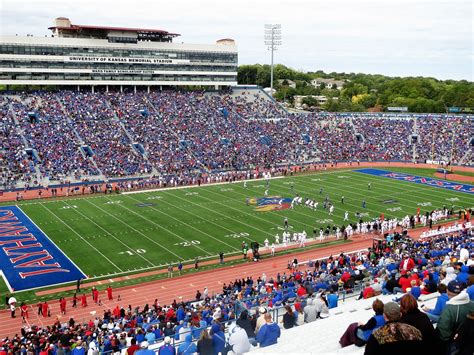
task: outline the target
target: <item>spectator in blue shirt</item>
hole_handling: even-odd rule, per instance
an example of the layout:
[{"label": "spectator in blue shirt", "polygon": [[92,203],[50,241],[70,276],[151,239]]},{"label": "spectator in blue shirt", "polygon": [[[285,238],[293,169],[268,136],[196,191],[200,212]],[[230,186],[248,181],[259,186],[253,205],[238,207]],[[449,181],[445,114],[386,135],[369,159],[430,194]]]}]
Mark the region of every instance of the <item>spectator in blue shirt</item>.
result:
[{"label": "spectator in blue shirt", "polygon": [[329,294],[327,295],[328,307],[329,309],[336,308],[338,305],[338,295],[333,291],[335,290],[331,289]]},{"label": "spectator in blue shirt", "polygon": [[438,287],[438,291],[440,294],[436,302],[435,308],[434,309],[430,309],[426,307],[424,307],[421,309],[425,312],[432,323],[437,323],[441,314],[444,309],[449,298],[447,294],[447,286],[444,284],[439,284]]},{"label": "spectator in blue shirt", "polygon": [[277,343],[277,340],[280,336],[281,331],[278,325],[272,321],[272,317],[270,313],[266,313],[264,317],[266,323],[261,327],[259,331],[256,339],[260,346],[261,347],[266,347]]}]

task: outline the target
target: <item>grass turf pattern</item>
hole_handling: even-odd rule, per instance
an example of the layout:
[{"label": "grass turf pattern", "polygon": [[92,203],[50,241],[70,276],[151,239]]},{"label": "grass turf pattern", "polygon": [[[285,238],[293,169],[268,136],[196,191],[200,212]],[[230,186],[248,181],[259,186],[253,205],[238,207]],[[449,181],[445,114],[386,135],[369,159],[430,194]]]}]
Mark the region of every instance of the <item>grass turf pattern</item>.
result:
[{"label": "grass turf pattern", "polygon": [[[316,211],[300,206],[282,211],[258,212],[254,210],[255,206],[246,206],[246,198],[263,197],[267,186],[264,180],[248,182],[246,189],[242,182],[237,183],[132,194],[97,195],[89,197],[57,200],[27,201],[19,203],[22,209],[48,236],[60,249],[90,277],[112,275],[162,266],[180,261],[190,261],[198,258],[216,257],[219,252],[240,253],[242,242],[258,241],[262,245],[266,237],[272,244],[276,233],[282,234],[283,220],[287,216],[292,231],[300,232],[305,230],[311,238],[314,228],[336,225],[342,225],[345,211],[350,212],[350,221],[357,222],[356,212],[367,213],[366,220],[384,214],[386,218],[403,216],[416,213],[418,206],[422,212],[454,204],[455,209],[474,206],[474,196],[463,193],[451,191],[347,171],[332,171],[270,180],[269,196],[294,197],[296,193],[320,202]],[[330,216],[322,206],[326,194],[335,206],[334,216]],[[366,200],[366,208],[362,209],[362,200]],[[340,203],[344,195],[344,204]],[[371,190],[367,189],[371,182]]]}]

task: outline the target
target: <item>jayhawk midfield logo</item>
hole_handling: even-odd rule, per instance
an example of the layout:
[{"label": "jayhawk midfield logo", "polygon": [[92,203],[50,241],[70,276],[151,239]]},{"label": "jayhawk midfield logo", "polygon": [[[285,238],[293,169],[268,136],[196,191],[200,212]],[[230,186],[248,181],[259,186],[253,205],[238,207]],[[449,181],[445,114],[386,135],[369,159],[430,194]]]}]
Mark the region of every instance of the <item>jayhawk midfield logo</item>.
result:
[{"label": "jayhawk midfield logo", "polygon": [[292,198],[284,198],[280,196],[271,196],[269,197],[250,198],[249,203],[255,206],[255,210],[260,212],[284,210],[289,208],[291,204]]}]

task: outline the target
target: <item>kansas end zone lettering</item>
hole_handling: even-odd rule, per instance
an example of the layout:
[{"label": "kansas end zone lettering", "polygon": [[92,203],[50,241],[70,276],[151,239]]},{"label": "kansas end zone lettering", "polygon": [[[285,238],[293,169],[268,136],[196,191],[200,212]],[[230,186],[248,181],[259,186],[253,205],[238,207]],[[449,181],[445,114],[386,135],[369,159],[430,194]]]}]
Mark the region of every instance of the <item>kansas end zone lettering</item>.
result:
[{"label": "kansas end zone lettering", "polygon": [[[19,272],[20,277],[24,279],[31,276],[40,275],[55,272],[69,272],[69,270],[61,267],[60,263],[54,262],[53,258],[48,251],[44,249],[42,244],[37,242],[37,240],[31,233],[21,234],[29,231],[22,224],[11,210],[0,211],[0,243],[3,247],[2,249],[6,256],[11,257],[9,260],[15,269],[29,268],[33,267],[39,270],[27,272]],[[50,264],[46,262],[53,260]]]},{"label": "kansas end zone lettering", "polygon": [[17,206],[9,206],[0,208],[0,267],[9,285],[15,290],[23,290],[76,280],[85,276],[46,236]]},{"label": "kansas end zone lettering", "polygon": [[423,177],[412,175],[381,170],[375,169],[357,169],[356,172],[388,178],[402,181],[406,181],[414,183],[420,184],[456,191],[474,194],[474,186],[465,184],[461,184],[457,182],[454,182]]}]

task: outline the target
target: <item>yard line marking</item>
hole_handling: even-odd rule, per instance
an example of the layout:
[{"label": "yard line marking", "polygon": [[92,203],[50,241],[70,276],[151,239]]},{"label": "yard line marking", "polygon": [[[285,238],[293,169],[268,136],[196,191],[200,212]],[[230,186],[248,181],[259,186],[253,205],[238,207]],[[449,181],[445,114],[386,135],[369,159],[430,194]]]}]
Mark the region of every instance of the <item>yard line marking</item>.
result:
[{"label": "yard line marking", "polygon": [[[255,214],[247,213],[249,212],[243,212],[246,214],[251,217],[262,221],[268,224],[271,224],[273,228],[275,225],[279,225],[274,222],[269,221],[268,219],[264,219],[260,217]],[[267,231],[264,231],[258,228],[252,227],[255,229],[257,229],[265,233],[265,234],[273,236],[273,234]],[[224,205],[234,210],[241,212],[241,211],[229,205]],[[309,224],[299,221],[299,223],[308,226],[312,228],[313,226]],[[240,193],[236,191],[235,193],[243,196],[247,197],[249,197],[244,194]],[[301,213],[298,213],[307,216],[308,217],[312,218],[312,216]],[[220,196],[219,195],[213,191],[208,191],[216,195]],[[217,201],[215,202],[221,204],[219,205],[223,205],[225,204],[221,203]],[[255,190],[247,188],[247,190],[255,191]],[[208,199],[207,197],[201,196],[202,197]],[[237,198],[236,201],[238,201]]]},{"label": "yard line marking", "polygon": [[[98,224],[92,219],[83,213],[78,210],[80,209],[74,209],[75,213],[76,212],[94,224],[110,236],[126,247],[127,249],[134,250],[130,246],[118,238]],[[137,255],[147,262],[153,267],[157,266],[155,265],[149,260],[142,255],[138,253],[134,253]],[[64,204],[68,205],[66,201],[64,199]]]},{"label": "yard line marking", "polygon": [[[120,206],[124,208],[137,215],[141,218],[149,222],[150,222],[160,228],[163,229],[179,238],[185,242],[189,242],[190,241],[182,237],[165,227],[151,220],[140,214],[139,214],[123,205]],[[195,244],[191,244],[194,246],[198,249],[199,249],[208,255],[212,255],[213,254],[209,252]],[[185,224],[196,230],[205,234],[211,237],[213,237],[212,236],[184,222],[181,223]],[[158,211],[159,212],[163,214],[180,222],[181,222],[181,221],[172,216],[169,215],[164,212]],[[131,199],[135,201],[141,202],[141,201],[129,196],[124,196]]]},{"label": "yard line marking", "polygon": [[[271,224],[274,225],[274,223],[267,220],[265,220],[241,210],[238,210],[218,201],[215,201],[202,195],[199,196],[199,197],[207,200],[212,201],[217,204],[226,206],[231,209],[236,210],[240,213],[238,214],[244,214],[261,220]],[[259,228],[248,224],[242,221],[238,220],[233,220],[236,222],[246,226],[264,233],[269,235],[273,235],[267,231],[263,230]],[[226,218],[228,218],[228,216],[216,211],[203,206],[196,202],[193,202],[189,201],[192,203],[199,206],[211,211]],[[184,199],[176,195],[171,195],[182,199]],[[219,196],[221,196],[219,194],[215,193]]]},{"label": "yard line marking", "polygon": [[[174,217],[169,215],[164,212],[160,211],[158,211],[158,212],[163,214],[180,222],[183,224],[187,225],[196,230],[223,244],[224,244],[231,248],[235,250],[240,250],[222,240],[219,239],[206,232],[192,226],[185,222],[181,221]],[[198,218],[213,224],[217,226],[232,232],[234,233],[234,232],[227,228],[219,225],[215,223],[210,220],[190,212],[180,207],[176,206],[173,205],[168,202],[161,200],[162,203],[166,203],[172,206],[176,209],[179,209]],[[141,202],[141,201],[130,196],[126,196],[133,199],[134,201]],[[152,207],[150,207],[151,209],[155,210],[157,210]]]},{"label": "yard line marking", "polygon": [[[352,190],[344,189],[339,185],[334,182],[325,181],[327,185],[334,186],[333,188],[344,191],[349,191],[350,195],[351,194],[368,198],[378,198],[387,194],[386,190],[382,193],[378,193],[367,195],[355,192],[358,189]],[[400,186],[396,185],[391,187],[392,189],[403,190],[399,193],[401,194],[413,192],[414,188],[407,188],[405,189]],[[409,211],[407,210],[413,206],[402,203],[398,203],[398,205],[404,206],[407,208],[402,210],[405,212]],[[407,201],[413,201],[402,197],[396,197],[400,200]],[[435,198],[431,193],[428,198],[432,200],[436,200],[436,196]],[[311,186],[313,184],[305,182],[302,182],[302,184]],[[357,205],[347,202],[345,204],[357,207]],[[417,194],[424,195],[429,194],[427,193],[417,192]],[[385,189],[388,185],[390,186],[391,184],[384,184]],[[360,179],[366,181],[375,181],[373,180]],[[375,212],[374,210],[367,208],[365,210],[370,210]],[[412,214],[415,212],[413,210],[412,212],[407,213]],[[379,214],[383,212],[382,210]],[[436,201],[440,201],[439,199]],[[366,185],[365,184],[360,185]],[[354,186],[356,185],[351,185]]]},{"label": "yard line marking", "polygon": [[119,267],[93,245],[80,235],[76,230],[72,228],[61,219],[60,217],[47,207],[44,204],[40,203],[40,205],[50,213],[57,219],[62,223],[75,234],[80,238],[87,244],[95,250],[103,257],[109,262],[117,269],[122,272],[124,271]]},{"label": "yard line marking", "polygon": [[[171,254],[172,254],[178,258],[178,260],[184,259],[177,254],[165,247],[164,246],[140,231],[136,229],[130,225],[114,215],[108,212],[99,206],[89,201],[86,201],[90,204],[101,210],[109,215],[121,223],[125,225],[129,228],[133,230],[143,236],[150,241],[156,245],[160,246],[161,248]],[[124,204],[120,204],[116,206],[118,206],[127,210],[128,210],[133,213],[140,217],[141,217],[141,215],[123,205]],[[180,238],[182,238],[175,233],[170,231],[164,227],[161,226],[157,224],[157,226],[158,226],[163,229]],[[107,196],[106,199],[108,199]]]}]

